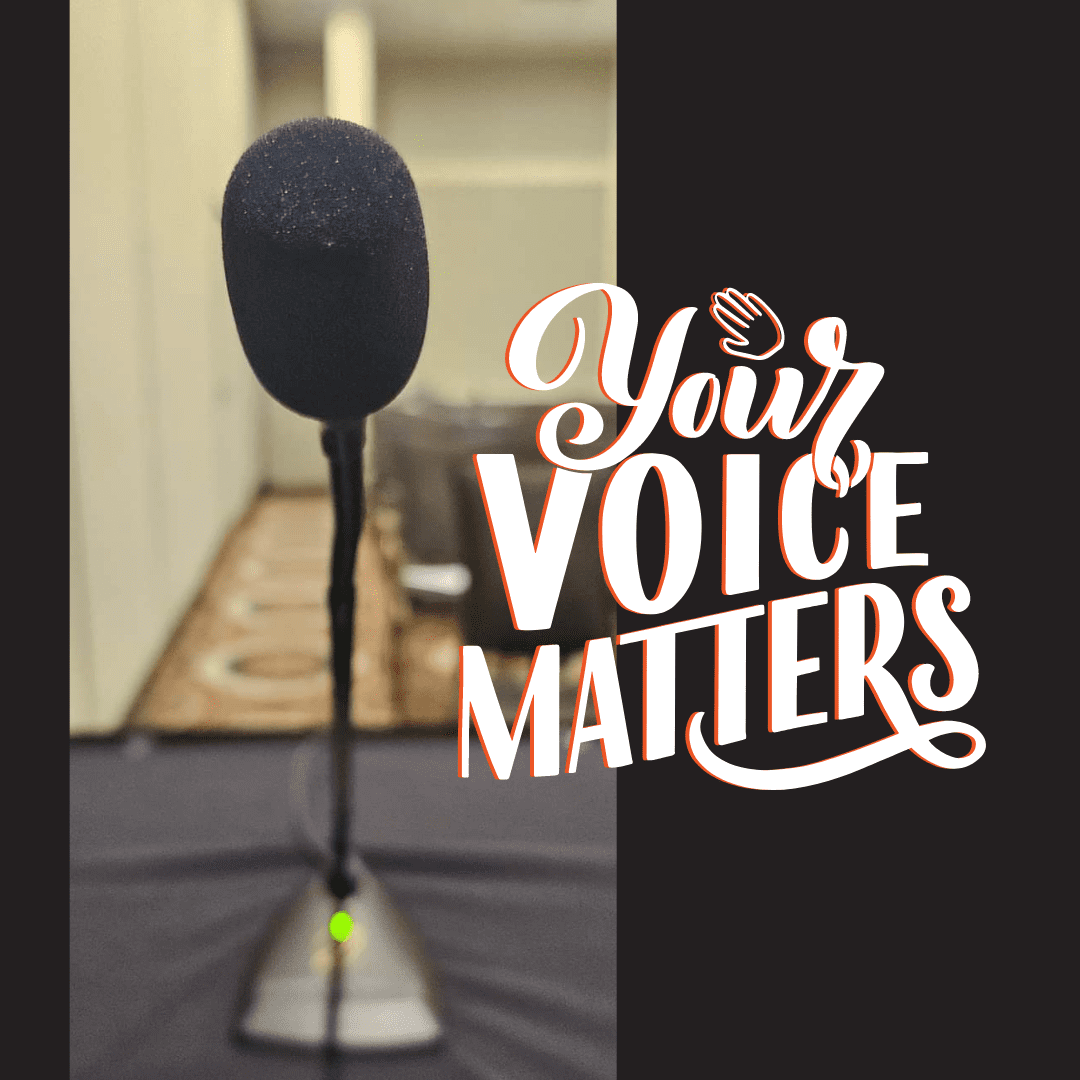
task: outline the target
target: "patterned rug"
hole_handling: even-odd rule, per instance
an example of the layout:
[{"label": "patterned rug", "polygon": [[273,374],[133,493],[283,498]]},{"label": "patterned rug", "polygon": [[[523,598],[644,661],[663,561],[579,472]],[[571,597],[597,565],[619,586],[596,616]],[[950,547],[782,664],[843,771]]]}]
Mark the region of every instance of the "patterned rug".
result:
[{"label": "patterned rug", "polygon": [[[329,727],[331,713],[330,648],[326,602],[333,517],[329,495],[272,495],[260,498],[226,541],[202,590],[130,714],[129,728],[188,734],[231,733],[294,733]],[[374,509],[369,515],[359,549],[352,719],[357,728],[375,732],[408,727],[439,733],[456,731],[459,630],[453,617],[416,616],[396,580],[402,556],[394,511]]]},{"label": "patterned rug", "polygon": [[[261,496],[225,542],[202,589],[129,714],[127,730],[177,735],[295,734],[329,728],[332,711],[329,665],[330,643],[326,603],[334,511],[328,494]],[[454,612],[415,608],[399,581],[406,560],[397,509],[376,506],[369,511],[358,554],[356,630],[353,663],[352,723],[368,733],[408,733],[457,736],[460,627]],[[515,715],[530,668],[530,657],[484,649],[489,672],[508,723]],[[561,665],[560,720],[565,742],[571,723],[583,652],[568,649]],[[596,723],[591,700],[586,711],[586,723]]]}]

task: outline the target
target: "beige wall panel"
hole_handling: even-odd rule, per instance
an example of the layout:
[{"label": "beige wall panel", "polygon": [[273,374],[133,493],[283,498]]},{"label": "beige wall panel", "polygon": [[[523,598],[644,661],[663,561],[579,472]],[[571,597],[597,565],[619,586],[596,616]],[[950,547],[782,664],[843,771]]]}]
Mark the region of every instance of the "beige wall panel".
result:
[{"label": "beige wall panel", "polygon": [[420,158],[596,158],[605,156],[608,146],[610,64],[605,60],[591,57],[546,60],[534,57],[515,63],[499,57],[488,62],[391,58],[380,61],[379,106],[380,132],[393,143],[408,163]]},{"label": "beige wall panel", "polygon": [[201,576],[218,536],[214,474],[213,381],[209,327],[209,259],[214,228],[213,207],[204,154],[206,114],[200,108],[198,84],[209,76],[206,3],[162,4],[154,0],[140,0],[138,15],[140,54],[147,63],[140,97],[145,149],[146,228],[150,261],[149,283],[153,342],[152,372],[159,468],[156,489],[163,526],[162,601],[175,622],[189,602],[191,587]]},{"label": "beige wall panel", "polygon": [[[258,60],[259,94],[258,126],[260,135],[288,121],[323,114],[323,83],[321,45],[278,46],[260,51]],[[320,446],[320,426],[318,421],[298,415],[275,401],[260,387],[257,405],[261,415],[265,476],[275,487],[328,487],[328,466]]]},{"label": "beige wall panel", "polygon": [[220,202],[227,171],[248,142],[253,95],[244,6],[240,0],[196,0],[170,5],[141,0],[78,0],[72,4],[71,64],[72,710],[72,731],[109,731],[118,726],[198,587],[223,535],[248,502],[258,481],[252,380],[225,315],[227,306],[220,257]]},{"label": "beige wall panel", "polygon": [[216,57],[203,88],[202,114],[214,119],[206,125],[209,203],[211,210],[209,325],[213,366],[215,477],[219,521],[233,522],[245,511],[262,477],[260,417],[262,390],[248,365],[237,335],[228,298],[220,249],[220,210],[226,184],[239,157],[255,137],[254,68],[246,6],[243,0],[217,0],[214,6],[209,53]]},{"label": "beige wall panel", "polygon": [[90,628],[91,613],[88,595],[86,545],[82,522],[81,489],[74,479],[78,475],[75,440],[70,439],[69,521],[70,525],[69,546],[70,585],[69,614],[69,726],[72,731],[85,731],[91,729],[96,713],[96,696],[93,667],[93,645]]},{"label": "beige wall panel", "polygon": [[72,547],[73,681],[82,687],[82,701],[72,699],[71,730],[104,730],[116,726],[133,693],[162,646],[164,629],[156,618],[159,570],[154,551],[150,424],[143,358],[146,350],[145,253],[139,238],[141,196],[137,104],[139,91],[137,50],[129,0],[75,0],[71,6],[71,129],[70,260],[72,500],[76,526]]},{"label": "beige wall panel", "polygon": [[323,114],[323,85],[321,43],[303,45],[281,45],[259,48],[257,55],[258,82],[257,119],[260,134],[289,121]]},{"label": "beige wall panel", "polygon": [[[556,290],[601,278],[602,191],[598,188],[485,188],[422,186],[419,191],[428,237],[431,283],[428,331],[420,361],[405,395],[428,393],[444,400],[540,403],[540,393],[522,388],[508,376],[504,360],[507,342],[518,321],[532,305]],[[574,377],[556,393],[568,399],[602,400],[596,382],[596,364],[606,318],[606,305],[599,294],[579,299],[553,325],[541,344],[539,371],[544,378],[553,378],[566,363],[573,341],[573,314],[582,316],[586,324],[584,359]]]}]

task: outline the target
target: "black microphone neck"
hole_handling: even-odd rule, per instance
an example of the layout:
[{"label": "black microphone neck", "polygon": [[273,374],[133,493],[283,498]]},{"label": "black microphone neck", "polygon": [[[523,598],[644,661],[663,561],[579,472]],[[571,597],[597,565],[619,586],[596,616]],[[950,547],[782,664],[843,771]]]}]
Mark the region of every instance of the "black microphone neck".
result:
[{"label": "black microphone neck", "polygon": [[355,571],[359,542],[365,516],[362,455],[365,439],[365,418],[324,422],[321,445],[329,460],[335,519],[330,585],[328,595],[332,640],[331,657],[334,708],[331,733],[334,807],[331,846],[333,860],[328,879],[329,890],[340,899],[352,893],[358,884],[348,874],[350,801],[349,794],[349,749],[351,730],[351,678],[356,600]]}]

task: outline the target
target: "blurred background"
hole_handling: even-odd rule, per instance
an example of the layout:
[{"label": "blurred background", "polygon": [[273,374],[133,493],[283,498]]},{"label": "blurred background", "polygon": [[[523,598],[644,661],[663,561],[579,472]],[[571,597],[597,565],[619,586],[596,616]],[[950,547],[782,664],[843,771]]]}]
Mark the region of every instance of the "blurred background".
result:
[{"label": "blurred background", "polygon": [[356,723],[375,728],[411,720],[446,725],[455,721],[457,644],[463,639],[502,650],[489,663],[518,673],[537,643],[576,645],[614,625],[595,556],[596,509],[587,507],[553,629],[534,640],[512,633],[470,464],[474,452],[515,452],[534,530],[549,472],[534,451],[533,430],[541,412],[565,399],[604,403],[595,381],[602,312],[592,296],[579,301],[544,338],[540,371],[550,378],[570,353],[573,313],[586,318],[586,355],[578,374],[554,396],[517,387],[504,370],[505,341],[525,310],[553,291],[585,281],[615,282],[615,0],[384,0],[357,7],[317,0],[73,0],[71,7],[71,733],[104,736],[131,725],[177,731],[300,730],[329,720],[324,603],[332,521],[318,422],[295,415],[268,397],[251,374],[234,328],[219,252],[221,200],[233,165],[255,137],[291,119],[330,114],[371,126],[398,148],[416,182],[427,228],[432,299],[426,340],[416,372],[400,398],[369,422],[369,524],[361,550]]}]

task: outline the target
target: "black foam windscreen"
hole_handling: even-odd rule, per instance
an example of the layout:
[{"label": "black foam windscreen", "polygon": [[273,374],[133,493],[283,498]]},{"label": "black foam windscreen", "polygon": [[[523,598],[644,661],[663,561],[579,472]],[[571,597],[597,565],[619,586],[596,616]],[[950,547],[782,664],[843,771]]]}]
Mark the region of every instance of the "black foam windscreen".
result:
[{"label": "black foam windscreen", "polygon": [[258,380],[275,399],[302,415],[323,420],[346,420],[364,417],[388,403],[403,389],[417,363],[425,335],[428,305],[428,265],[424,226],[415,186],[401,157],[387,142],[371,130],[340,119],[314,118],[287,123],[261,137],[240,157],[226,188],[222,216],[222,243],[226,282],[240,340]]}]

